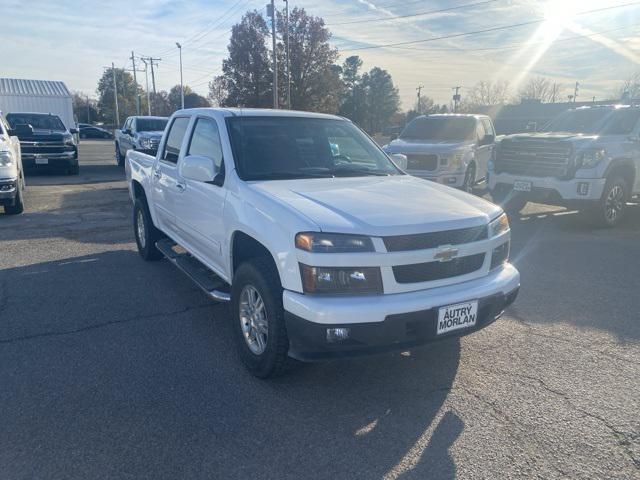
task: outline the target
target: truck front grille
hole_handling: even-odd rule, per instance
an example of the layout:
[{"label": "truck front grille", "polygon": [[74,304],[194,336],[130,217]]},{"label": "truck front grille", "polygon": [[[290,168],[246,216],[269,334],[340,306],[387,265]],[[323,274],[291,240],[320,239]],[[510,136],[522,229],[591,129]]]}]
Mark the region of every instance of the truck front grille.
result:
[{"label": "truck front grille", "polygon": [[384,237],[383,241],[388,252],[392,252],[418,250],[436,248],[442,245],[458,245],[487,239],[487,227],[484,226],[418,234]]},{"label": "truck front grille", "polygon": [[529,140],[503,141],[497,150],[494,166],[496,173],[504,173],[542,177],[554,177],[561,178],[567,176],[570,169],[571,145],[565,142],[545,140]]},{"label": "truck front grille", "polygon": [[73,150],[73,146],[68,146],[60,142],[48,142],[42,141],[38,142],[22,141],[20,142],[21,150],[22,154],[50,154],[61,153]]},{"label": "truck front grille", "polygon": [[407,154],[407,170],[420,170],[433,171],[437,169],[438,165],[438,156],[434,154]]},{"label": "truck front grille", "polygon": [[480,269],[484,263],[485,253],[478,254],[457,258],[447,262],[434,261],[425,263],[397,266],[392,267],[396,282],[401,284],[422,282],[440,280],[472,273]]}]

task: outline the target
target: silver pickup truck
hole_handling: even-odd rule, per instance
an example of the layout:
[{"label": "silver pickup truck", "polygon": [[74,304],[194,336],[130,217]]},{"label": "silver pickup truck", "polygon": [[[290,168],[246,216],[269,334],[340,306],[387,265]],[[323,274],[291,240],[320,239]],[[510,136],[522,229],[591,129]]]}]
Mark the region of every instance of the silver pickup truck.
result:
[{"label": "silver pickup truck", "polygon": [[127,151],[132,150],[140,151],[151,155],[155,155],[163,133],[168,121],[168,117],[134,116],[127,118],[121,130],[116,130],[115,135],[115,153],[118,166],[124,166],[124,162]]},{"label": "silver pickup truck", "polygon": [[615,227],[623,218],[628,200],[640,193],[640,106],[609,105],[577,108],[562,113],[539,132],[506,136],[499,142],[495,156],[490,165],[488,187],[495,201],[511,211],[520,211],[528,201],[564,206],[580,210],[588,215],[598,226]]},{"label": "silver pickup truck", "polygon": [[382,147],[388,154],[392,155],[395,162],[412,175],[466,191],[471,193],[476,184],[485,179],[489,160],[492,156],[496,133],[491,119],[487,115],[464,114],[436,114],[414,118],[404,129],[399,138]]}]

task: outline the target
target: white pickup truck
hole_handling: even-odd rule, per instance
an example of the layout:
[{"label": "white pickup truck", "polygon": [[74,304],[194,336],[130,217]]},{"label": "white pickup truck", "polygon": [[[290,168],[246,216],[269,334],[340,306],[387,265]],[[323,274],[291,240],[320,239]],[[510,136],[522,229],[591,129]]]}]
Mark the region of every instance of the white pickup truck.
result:
[{"label": "white pickup truck", "polygon": [[516,297],[519,287],[519,273],[508,261],[510,238],[509,222],[499,206],[455,189],[405,175],[371,139],[350,121],[335,116],[291,111],[207,108],[180,110],[171,117],[155,158],[135,150],[127,153],[127,178],[134,207],[134,232],[139,252],[146,261],[165,257],[190,276],[212,299],[231,302],[232,323],[241,357],[254,376],[267,377],[281,373],[290,357],[307,362],[410,348],[433,340],[470,333],[491,324]]}]

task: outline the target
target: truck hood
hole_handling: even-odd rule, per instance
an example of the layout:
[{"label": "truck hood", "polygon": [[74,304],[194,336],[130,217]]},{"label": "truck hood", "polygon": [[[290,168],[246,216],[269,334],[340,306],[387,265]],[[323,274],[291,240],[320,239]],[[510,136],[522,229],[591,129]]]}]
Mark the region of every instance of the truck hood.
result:
[{"label": "truck hood", "polygon": [[355,233],[377,236],[401,235],[484,225],[502,211],[499,207],[479,198],[451,188],[407,175],[399,176],[314,179],[251,182],[255,191],[265,195],[313,221],[321,231],[341,233]]},{"label": "truck hood", "polygon": [[469,141],[465,142],[450,142],[446,141],[440,142],[429,142],[421,140],[410,140],[396,139],[391,142],[385,147],[385,151],[390,154],[401,153],[405,154],[420,153],[451,153],[452,151],[456,151],[473,148],[474,142]]},{"label": "truck hood", "polygon": [[504,139],[517,141],[522,140],[535,140],[558,141],[584,142],[593,141],[599,139],[598,135],[588,134],[580,134],[560,132],[538,132],[534,133],[527,133],[510,135],[503,138]]},{"label": "truck hood", "polygon": [[140,137],[149,138],[154,138],[160,139],[165,131],[141,131],[137,133]]},{"label": "truck hood", "polygon": [[26,135],[19,135],[18,138],[24,141],[57,141],[62,142],[64,136],[66,132],[62,131],[55,130],[33,129],[33,135],[24,136]]}]

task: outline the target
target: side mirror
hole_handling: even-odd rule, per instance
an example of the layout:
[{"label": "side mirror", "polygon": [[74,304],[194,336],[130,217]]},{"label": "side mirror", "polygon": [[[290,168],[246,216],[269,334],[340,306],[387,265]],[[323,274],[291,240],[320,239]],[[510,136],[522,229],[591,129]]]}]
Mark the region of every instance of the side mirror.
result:
[{"label": "side mirror", "polygon": [[482,142],[482,145],[490,145],[494,143],[495,141],[495,136],[493,135],[485,135],[485,136]]},{"label": "side mirror", "polygon": [[182,177],[186,179],[203,182],[213,182],[218,172],[218,170],[213,160],[208,157],[195,155],[191,155],[183,158],[179,168],[179,172]]},{"label": "side mirror", "polygon": [[11,136],[32,136],[33,134],[33,127],[29,124],[17,124],[14,129],[9,132]]},{"label": "side mirror", "polygon": [[133,134],[131,130],[132,129],[126,129],[122,131],[124,132],[123,133],[130,136]]},{"label": "side mirror", "polygon": [[79,133],[79,130],[75,128],[71,128],[70,130],[69,128],[69,132],[72,134],[76,134]]},{"label": "side mirror", "polygon": [[406,170],[408,165],[408,160],[406,155],[402,154],[393,154],[392,153],[391,158],[396,165],[400,168],[404,170]]}]

